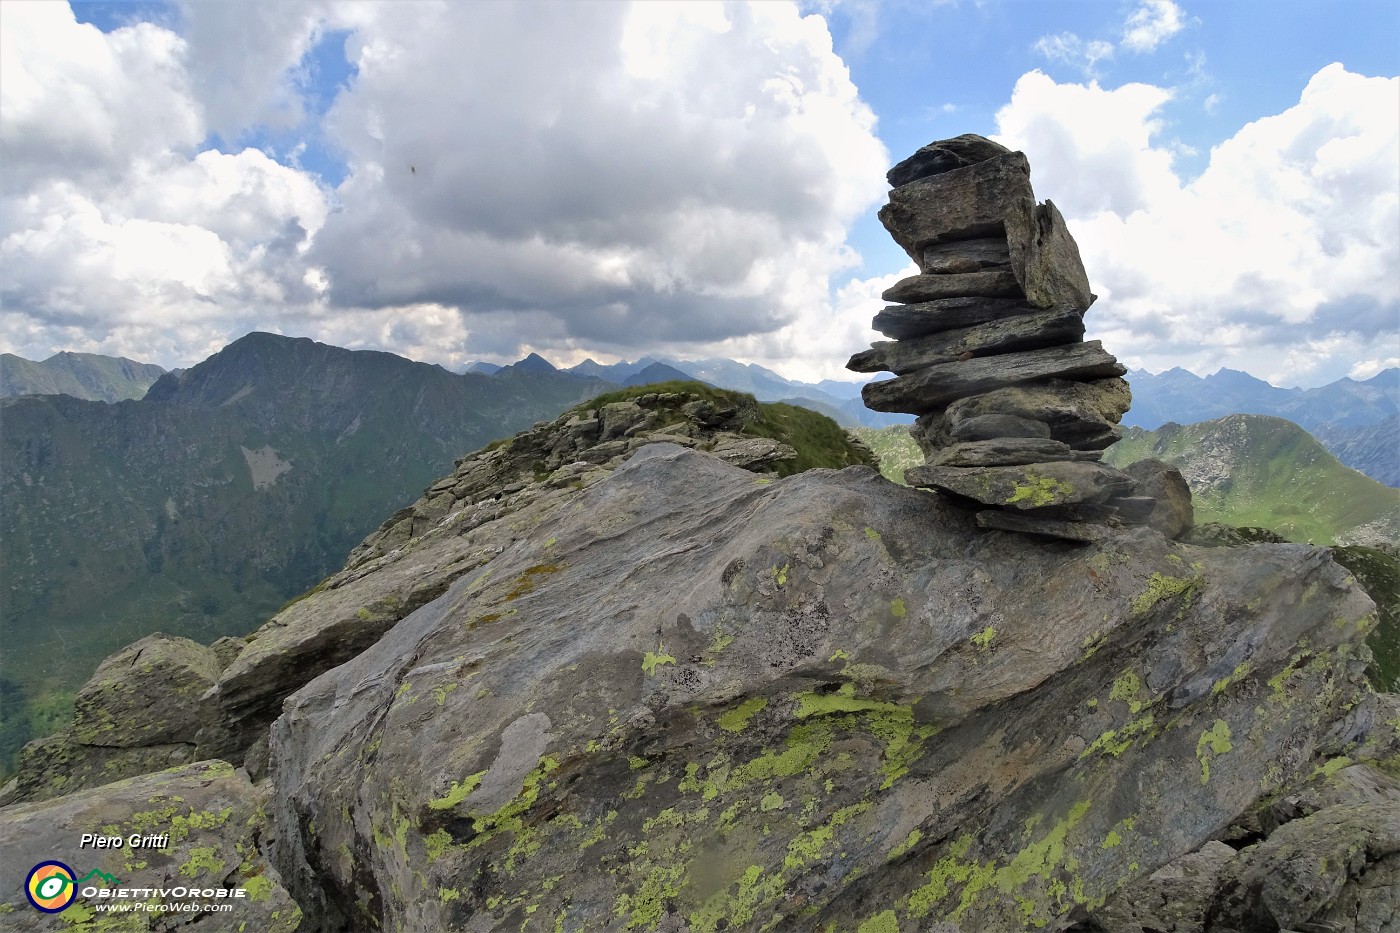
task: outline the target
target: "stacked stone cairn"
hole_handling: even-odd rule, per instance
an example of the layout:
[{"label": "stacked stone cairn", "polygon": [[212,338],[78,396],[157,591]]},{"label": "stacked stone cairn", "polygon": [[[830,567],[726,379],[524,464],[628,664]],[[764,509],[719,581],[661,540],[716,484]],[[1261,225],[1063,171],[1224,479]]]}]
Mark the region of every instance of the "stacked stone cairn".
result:
[{"label": "stacked stone cairn", "polygon": [[[916,262],[921,272],[896,283],[881,296],[892,304],[874,317],[873,327],[890,339],[852,357],[847,367],[859,373],[894,372],[897,378],[868,384],[862,394],[869,409],[918,415],[911,432],[925,454],[926,464],[906,471],[909,484],[938,490],[980,505],[976,518],[980,526],[1085,541],[1098,540],[1113,525],[1148,523],[1159,510],[1157,498],[1141,493],[1169,486],[1175,498],[1185,493],[1189,527],[1189,490],[1154,473],[1135,476],[1099,462],[1103,450],[1120,437],[1119,421],[1132,401],[1123,366],[1096,341],[1085,342],[1083,316],[1094,300],[1075,242],[1054,203],[1036,204],[1027,157],[975,134],[930,143],[886,174],[893,189],[878,216],[892,236]],[[1179,501],[1162,530],[1171,537],[1182,532]]]}]

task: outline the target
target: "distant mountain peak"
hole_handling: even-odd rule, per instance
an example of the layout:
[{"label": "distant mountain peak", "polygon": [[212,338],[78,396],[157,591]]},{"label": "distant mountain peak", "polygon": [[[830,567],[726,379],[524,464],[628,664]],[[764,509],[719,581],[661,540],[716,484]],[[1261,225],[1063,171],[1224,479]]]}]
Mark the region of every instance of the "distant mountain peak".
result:
[{"label": "distant mountain peak", "polygon": [[509,367],[523,372],[556,372],[557,368],[539,354],[532,352],[528,356]]}]

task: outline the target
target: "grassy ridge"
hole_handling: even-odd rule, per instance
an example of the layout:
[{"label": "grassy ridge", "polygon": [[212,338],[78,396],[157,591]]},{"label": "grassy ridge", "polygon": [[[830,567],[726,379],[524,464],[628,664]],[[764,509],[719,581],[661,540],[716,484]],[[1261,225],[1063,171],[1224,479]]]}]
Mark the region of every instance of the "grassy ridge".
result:
[{"label": "grassy ridge", "polygon": [[1400,515],[1400,492],[1343,465],[1303,429],[1283,419],[1254,415],[1232,415],[1224,418],[1186,426],[1170,424],[1151,432],[1131,427],[1123,439],[1106,452],[1105,462],[1119,466],[1154,457],[1179,467],[1191,485],[1197,521],[1270,528],[1292,541],[1331,544],[1346,531],[1384,517]]},{"label": "grassy ridge", "polygon": [[717,388],[695,381],[675,381],[633,387],[606,393],[576,407],[573,411],[582,411],[651,394],[672,394],[686,397],[676,402],[676,410],[696,397],[720,408],[735,407],[742,415],[744,423],[741,433],[786,443],[797,451],[797,458],[776,463],[773,468],[781,477],[815,468],[840,468],[859,464],[876,466],[851,440],[845,429],[825,415],[800,407],[784,403],[760,403],[750,394]]},{"label": "grassy ridge", "polygon": [[855,428],[851,431],[876,455],[880,462],[879,468],[883,476],[896,483],[905,484],[904,471],[909,467],[921,465],[924,461],[923,455],[909,433],[909,425],[894,425],[883,428]]}]

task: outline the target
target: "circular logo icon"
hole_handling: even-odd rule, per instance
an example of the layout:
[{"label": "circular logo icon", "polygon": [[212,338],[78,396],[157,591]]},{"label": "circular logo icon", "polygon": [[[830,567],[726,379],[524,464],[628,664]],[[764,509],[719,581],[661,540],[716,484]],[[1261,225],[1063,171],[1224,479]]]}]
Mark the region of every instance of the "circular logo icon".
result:
[{"label": "circular logo icon", "polygon": [[42,912],[49,913],[58,913],[70,906],[77,894],[74,871],[65,864],[57,861],[47,861],[37,864],[27,875],[25,890],[28,898],[33,907]]}]

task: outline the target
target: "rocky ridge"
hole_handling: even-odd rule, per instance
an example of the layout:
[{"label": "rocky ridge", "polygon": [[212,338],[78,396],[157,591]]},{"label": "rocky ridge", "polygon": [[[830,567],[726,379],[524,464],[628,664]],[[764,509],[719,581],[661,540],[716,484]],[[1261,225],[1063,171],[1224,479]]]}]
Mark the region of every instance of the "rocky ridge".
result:
[{"label": "rocky ridge", "polygon": [[890,234],[918,264],[921,273],[896,283],[881,296],[896,303],[876,315],[873,327],[892,339],[853,356],[847,367],[858,372],[894,372],[896,378],[867,385],[862,394],[870,409],[918,414],[912,433],[925,453],[927,464],[905,471],[909,484],[937,489],[986,506],[976,517],[982,526],[1085,541],[1098,540],[1108,525],[1147,523],[1173,538],[1191,525],[1189,489],[1173,469],[1160,463],[1138,478],[1098,462],[1103,450],[1120,436],[1118,424],[1132,401],[1122,366],[1095,341],[1084,342],[1083,316],[1094,300],[1075,242],[1053,202],[1036,203],[1026,157],[979,136],[967,135],[931,143],[889,171],[890,199],[879,215]]},{"label": "rocky ridge", "polygon": [[[759,405],[699,389],[605,398],[469,457],[358,546],[344,568],[243,642],[203,646],[155,636],[114,655],[81,694],[63,784],[30,785],[0,815],[1,864],[23,866],[99,826],[142,827],[166,811],[186,835],[139,868],[122,852],[92,858],[113,875],[251,886],[261,898],[247,912],[201,919],[208,930],[516,930],[533,918],[562,930],[1023,931],[1246,933],[1276,923],[1380,933],[1393,906],[1400,706],[1364,683],[1373,605],[1324,550],[1284,543],[1207,549],[1169,540],[1149,528],[1110,528],[1102,540],[1081,545],[983,530],[955,501],[887,483],[866,466],[777,476],[812,458],[801,431],[766,439]],[[59,929],[18,901],[14,929]],[[831,467],[863,457],[858,447],[827,445]],[[114,779],[187,761],[176,770]]]},{"label": "rocky ridge", "polygon": [[[159,633],[136,642],[106,660],[78,694],[72,726],[65,732],[29,743],[22,751],[17,776],[0,794],[0,804],[47,799],[149,771],[215,757],[242,763],[251,746],[253,773],[260,773],[266,732],[286,696],[317,675],[370,647],[402,618],[441,595],[458,578],[489,563],[511,541],[570,496],[606,476],[636,450],[657,442],[697,449],[743,469],[778,475],[808,460],[832,466],[875,462],[867,449],[824,418],[784,405],[761,405],[748,396],[685,383],[613,393],[458,460],[454,472],[429,486],[418,501],[394,514],[352,551],[343,569],[282,610],[246,639],[221,638],[211,646]],[[828,431],[822,451],[800,450],[781,438],[804,444],[796,425],[823,424]]]}]

